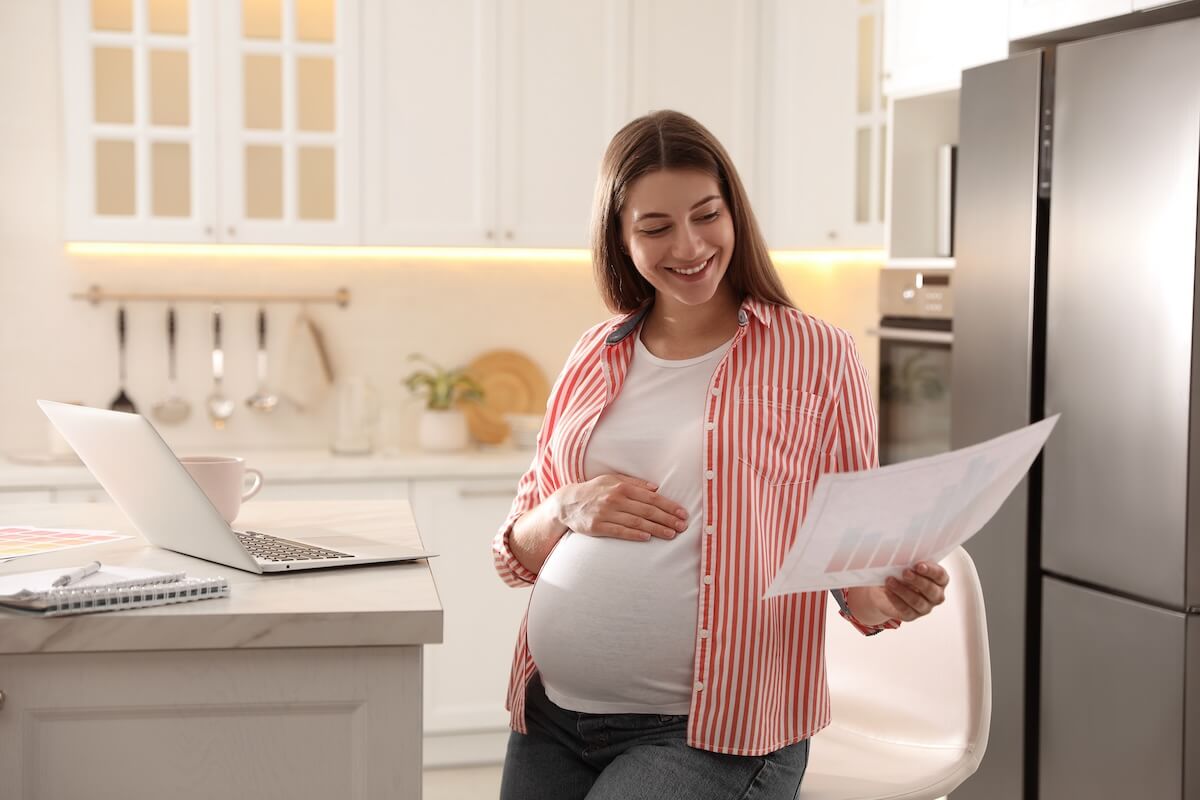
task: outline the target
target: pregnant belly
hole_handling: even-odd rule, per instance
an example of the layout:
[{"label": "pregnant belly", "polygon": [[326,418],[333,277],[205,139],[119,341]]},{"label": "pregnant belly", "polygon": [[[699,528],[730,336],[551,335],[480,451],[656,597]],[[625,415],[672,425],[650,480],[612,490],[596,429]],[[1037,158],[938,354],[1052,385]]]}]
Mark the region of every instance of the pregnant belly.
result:
[{"label": "pregnant belly", "polygon": [[638,707],[662,713],[679,713],[678,706],[690,699],[697,618],[698,539],[684,535],[670,541],[633,542],[568,533],[544,563],[531,597],[527,630],[530,650],[549,692],[589,703],[583,710],[631,711]]}]

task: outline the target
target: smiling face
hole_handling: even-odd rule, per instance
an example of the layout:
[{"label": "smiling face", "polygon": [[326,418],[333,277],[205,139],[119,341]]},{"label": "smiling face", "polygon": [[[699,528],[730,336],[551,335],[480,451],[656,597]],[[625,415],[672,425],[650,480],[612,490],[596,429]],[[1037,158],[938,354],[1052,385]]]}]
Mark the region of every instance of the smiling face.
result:
[{"label": "smiling face", "polygon": [[701,171],[664,169],[646,173],[630,184],[620,215],[622,241],[638,272],[656,289],[659,299],[694,306],[705,304],[721,289],[734,247],[734,224],[715,177]]}]

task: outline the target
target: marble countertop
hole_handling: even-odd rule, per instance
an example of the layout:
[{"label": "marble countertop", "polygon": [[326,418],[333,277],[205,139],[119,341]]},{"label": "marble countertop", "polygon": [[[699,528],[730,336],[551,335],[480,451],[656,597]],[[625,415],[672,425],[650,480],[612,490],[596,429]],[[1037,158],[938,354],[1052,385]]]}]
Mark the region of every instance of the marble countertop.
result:
[{"label": "marble countertop", "polygon": [[[118,542],[14,559],[0,565],[0,575],[78,565],[91,561],[228,578],[232,588],[230,597],[139,609],[47,618],[0,608],[0,654],[211,649],[420,645],[442,641],[442,605],[427,561],[258,575],[149,546],[115,506],[84,504],[7,505],[3,510],[5,523],[114,530],[135,537]],[[402,546],[422,546],[408,502],[402,501],[309,501],[247,504],[237,522],[284,535],[290,526],[327,527],[343,532],[390,537]]]},{"label": "marble countertop", "polygon": [[[315,481],[349,481],[379,479],[417,479],[471,477],[518,477],[528,469],[533,457],[533,450],[504,447],[480,448],[457,453],[436,454],[415,450],[384,455],[347,456],[335,455],[326,450],[304,449],[222,450],[220,455],[237,455],[245,458],[248,466],[259,468],[270,483],[295,483]],[[47,461],[43,463],[21,463],[8,456],[0,459],[0,491],[45,488],[75,488],[94,487],[98,485],[80,461],[72,457],[65,461]],[[209,452],[182,450],[180,456],[214,454]]]}]

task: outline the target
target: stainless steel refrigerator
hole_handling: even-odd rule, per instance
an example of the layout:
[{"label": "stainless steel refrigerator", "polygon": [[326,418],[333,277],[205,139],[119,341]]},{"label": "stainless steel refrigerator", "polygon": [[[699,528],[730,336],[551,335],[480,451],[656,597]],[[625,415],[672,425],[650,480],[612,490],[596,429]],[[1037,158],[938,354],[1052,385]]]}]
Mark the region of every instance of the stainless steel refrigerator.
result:
[{"label": "stainless steel refrigerator", "polygon": [[1191,19],[1029,52],[963,72],[959,131],[951,441],[956,449],[1062,411],[1042,458],[988,526],[968,543],[984,586],[993,663],[993,720],[987,753],[978,772],[953,794],[953,800],[1031,798],[1200,798],[1200,337],[1196,298],[1200,140],[1200,19]]}]

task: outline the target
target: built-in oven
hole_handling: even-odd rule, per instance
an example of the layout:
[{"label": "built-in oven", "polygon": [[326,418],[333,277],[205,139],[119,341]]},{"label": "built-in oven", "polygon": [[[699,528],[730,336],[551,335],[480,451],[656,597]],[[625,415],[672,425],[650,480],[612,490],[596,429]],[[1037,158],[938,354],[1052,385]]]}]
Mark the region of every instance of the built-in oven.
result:
[{"label": "built-in oven", "polygon": [[902,269],[889,267],[881,270],[879,308],[881,316],[879,326],[868,331],[879,338],[879,457],[882,465],[950,451],[950,349],[953,341],[952,324],[953,305],[951,287],[952,269]]}]

